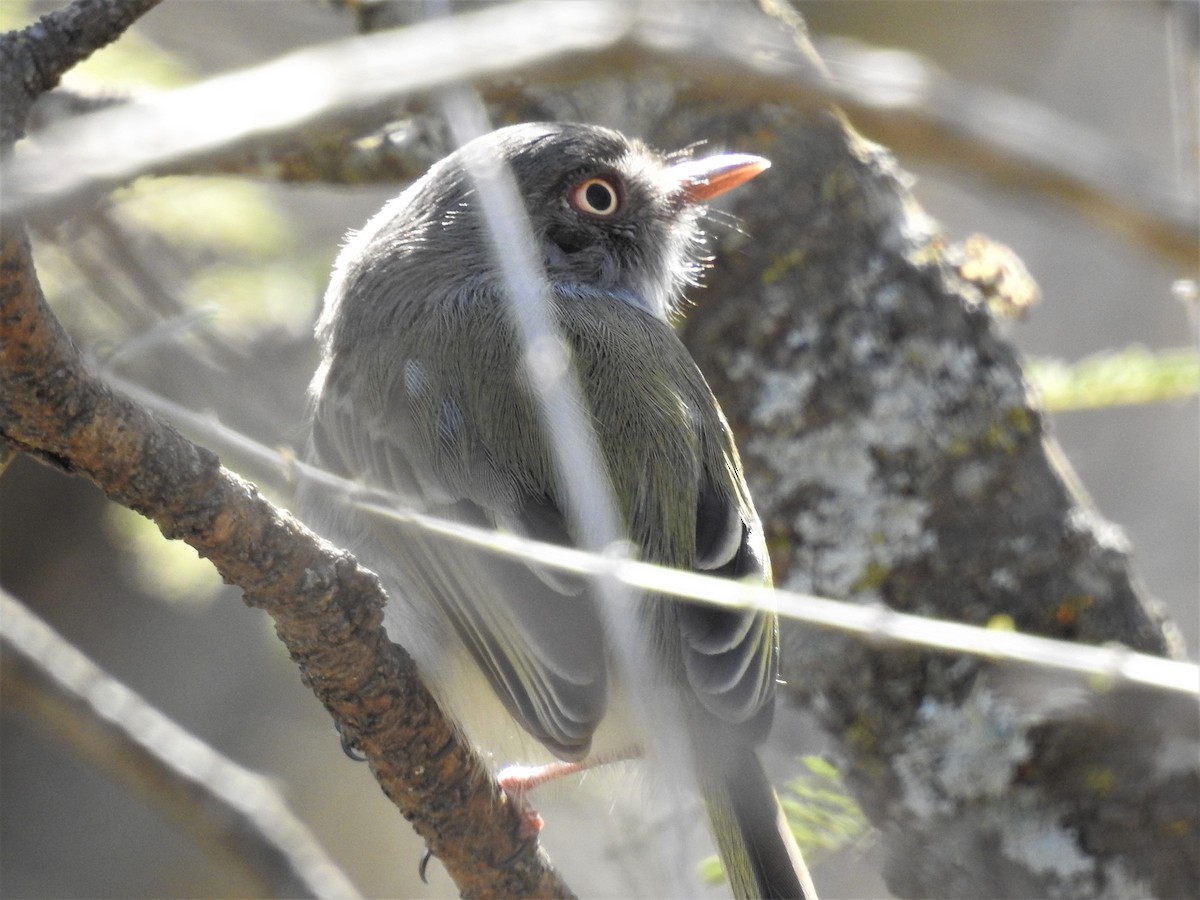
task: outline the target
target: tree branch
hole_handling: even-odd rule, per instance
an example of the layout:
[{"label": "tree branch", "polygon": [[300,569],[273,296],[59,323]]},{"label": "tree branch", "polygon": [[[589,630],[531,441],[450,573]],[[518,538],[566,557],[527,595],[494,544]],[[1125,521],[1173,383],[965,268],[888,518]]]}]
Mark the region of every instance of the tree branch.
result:
[{"label": "tree branch", "polygon": [[269,780],[240,767],[191,735],[98,667],[4,591],[0,590],[0,683],[7,707],[21,711],[86,759],[117,778],[187,830],[199,843],[250,875],[264,895],[291,897],[358,897],[354,886],[327,856],[305,826],[293,815]]},{"label": "tree branch", "polygon": [[[213,562],[226,580],[242,587],[248,604],[265,608],[307,683],[333,716],[346,738],[365,754],[381,787],[426,841],[467,896],[571,896],[539,848],[522,835],[522,818],[472,749],[464,745],[417,676],[411,658],[386,638],[380,612],[384,599],[376,578],[261,498],[255,488],[221,467],[217,458],[88,374],[74,345],[44,301],[23,227],[8,213],[0,226],[0,446],[24,451],[90,478],[112,499],[153,519],[168,537],[185,540]],[[31,72],[0,98],[6,128],[4,150],[23,131],[30,104],[71,64],[117,36],[135,17],[136,4],[81,2],[0,43],[5,69]]]},{"label": "tree branch", "polygon": [[[908,155],[931,156],[1008,184],[1016,183],[1060,198],[1114,230],[1138,240],[1166,258],[1193,263],[1196,195],[1175,188],[1169,177],[1104,137],[1031,101],[957,81],[914,54],[828,41],[830,69],[793,49],[788,34],[744,10],[725,4],[718,15],[696,13],[685,5],[528,1],[306,49],[248,70],[169,93],[130,102],[127,107],[48,129],[41,137],[46,153],[16,167],[7,180],[21,186],[9,201],[33,208],[52,203],[60,213],[80,198],[147,173],[253,173],[286,180],[320,180],[352,184],[416,177],[449,148],[439,140],[429,141],[420,93],[461,81],[476,84],[488,99],[502,104],[534,83],[538,90],[665,64],[717,102],[732,96],[819,110],[834,102],[844,105],[869,133]],[[357,146],[352,141],[398,119],[397,110],[418,114],[415,123]],[[279,94],[320,73],[306,103],[279,104]]]},{"label": "tree branch", "polygon": [[4,35],[0,43],[0,82],[8,86],[0,95],[0,145],[9,145],[24,135],[30,106],[43,94],[55,87],[63,74],[97,50],[120,37],[130,25],[162,0],[75,0],[69,7],[49,13],[27,28]]},{"label": "tree branch", "polygon": [[410,658],[388,640],[381,623],[382,594],[375,577],[261,498],[255,488],[221,467],[218,459],[87,374],[72,343],[45,304],[34,275],[27,240],[8,225],[0,237],[0,435],[10,444],[87,476],[111,498],[153,519],[168,537],[184,540],[213,562],[226,580],[243,588],[247,603],[267,611],[306,681],[353,744],[366,754],[380,786],[428,843],[466,895],[569,895],[541,852],[524,852],[520,816],[473,752],[463,745],[419,680]]}]

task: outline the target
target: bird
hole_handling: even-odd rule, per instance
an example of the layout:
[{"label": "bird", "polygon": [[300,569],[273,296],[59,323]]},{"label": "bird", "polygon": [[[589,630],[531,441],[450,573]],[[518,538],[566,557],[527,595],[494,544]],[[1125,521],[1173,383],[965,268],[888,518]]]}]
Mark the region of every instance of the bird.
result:
[{"label": "bird", "polygon": [[[585,545],[522,362],[524,349],[510,313],[510,298],[469,161],[483,157],[505,166],[521,200],[549,290],[550,311],[569,353],[621,523],[638,558],[660,565],[770,585],[766,544],[727,419],[672,325],[704,270],[706,202],[763,173],[770,162],[749,154],[663,154],[614,130],[584,123],[534,123],[507,126],[478,137],[441,160],[347,239],[335,262],[316,330],[322,357],[310,389],[309,461],[322,469],[398,497],[423,513],[567,546]],[[650,685],[627,684],[593,584],[465,547],[341,503],[316,488],[302,490],[301,506],[319,534],[347,548],[379,574],[391,598],[384,612],[388,635],[412,654],[423,677],[470,741],[483,748],[504,745],[504,731],[525,735],[559,761],[581,762],[627,752],[642,740],[628,704]],[[686,736],[715,843],[736,897],[815,897],[813,885],[755,750],[771,728],[778,666],[778,622],[770,611],[710,607],[647,596],[637,600],[636,623]]]}]

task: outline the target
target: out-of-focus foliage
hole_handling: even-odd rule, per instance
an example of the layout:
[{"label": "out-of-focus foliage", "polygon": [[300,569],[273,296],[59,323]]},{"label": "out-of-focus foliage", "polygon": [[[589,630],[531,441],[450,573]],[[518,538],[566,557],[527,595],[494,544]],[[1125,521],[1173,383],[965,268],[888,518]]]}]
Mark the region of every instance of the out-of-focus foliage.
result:
[{"label": "out-of-focus foliage", "polygon": [[[298,335],[308,329],[318,297],[312,285],[319,284],[328,265],[327,259],[299,258],[293,248],[293,229],[264,186],[233,177],[144,179],[117,193],[105,207],[76,227],[38,244],[39,268],[49,298],[59,315],[92,331],[91,339],[119,343],[127,337],[143,335],[165,318],[211,308],[211,327],[218,337],[245,345],[260,331],[284,329]],[[127,245],[144,264],[141,274],[113,265],[114,241]],[[96,297],[104,298],[107,308],[97,308]]]},{"label": "out-of-focus foliage", "polygon": [[787,792],[779,798],[794,835],[806,858],[814,864],[833,852],[858,842],[867,834],[869,827],[866,817],[850,795],[837,769],[832,763],[820,756],[805,756],[798,761],[806,771],[788,783]]},{"label": "out-of-focus foliage", "polygon": [[[780,802],[799,847],[810,865],[816,864],[833,853],[860,843],[868,835],[870,826],[863,812],[850,795],[837,769],[832,763],[820,756],[804,756],[797,761],[804,771],[788,783],[787,791],[780,795]],[[714,883],[724,879],[724,873],[719,860],[714,856],[704,861],[701,872],[705,880]]]},{"label": "out-of-focus foliage", "polygon": [[[62,80],[65,87],[82,90],[102,88],[115,91],[135,90],[141,88],[168,88],[180,86],[194,80],[191,75],[181,63],[148,40],[136,28],[122,35],[120,40],[100,50],[72,69]],[[31,23],[37,16],[26,0],[3,0],[0,4],[0,31],[22,28]]]},{"label": "out-of-focus foliage", "polygon": [[216,599],[224,584],[215,568],[184,541],[166,541],[153,522],[122,506],[111,504],[106,507],[106,528],[114,536],[114,542],[129,559],[140,587],[147,592],[165,601],[182,605],[205,604]]},{"label": "out-of-focus foliage", "polygon": [[156,229],[165,237],[176,243],[210,247],[214,250],[249,254],[276,254],[284,249],[290,235],[290,225],[278,211],[264,202],[261,189],[252,182],[236,177],[222,178],[160,177],[140,180],[131,187],[114,193],[114,201],[130,223]]},{"label": "out-of-focus foliage", "polygon": [[1161,402],[1200,394],[1200,356],[1194,348],[1154,352],[1135,346],[1122,350],[1099,354],[1072,364],[1050,359],[1033,360],[1027,365],[1027,372],[1046,409],[1053,412]]},{"label": "out-of-focus foliage", "polygon": [[[294,248],[294,229],[286,214],[276,206],[267,187],[241,178],[148,177],[116,192],[94,212],[39,236],[36,247],[40,277],[55,311],[91,346],[103,351],[142,338],[164,319],[192,318],[192,328],[205,321],[217,338],[244,345],[265,329],[301,335],[311,322],[317,298],[311,285],[322,282],[330,260],[304,258]],[[69,72],[62,86],[90,96],[119,96],[132,92],[176,87],[194,80],[185,66],[134,29]],[[0,2],[0,30],[26,27],[37,15],[24,0]],[[143,272],[130,272],[117,245],[145,267]]]},{"label": "out-of-focus foliage", "polygon": [[[207,375],[202,359],[222,368],[230,357],[211,350],[252,353],[258,337],[270,333],[300,340],[309,330],[330,260],[299,251],[293,223],[268,186],[241,177],[142,177],[56,227],[33,230],[40,281],[55,311],[102,365],[132,365],[166,394]],[[166,541],[152,522],[114,504],[105,510],[105,526],[114,547],[129,563],[134,579],[147,594],[181,605],[205,604],[215,598],[222,586],[216,571],[183,542]],[[188,68],[135,28],[69,72],[62,87],[90,97],[119,97],[140,91],[171,89],[195,80]],[[0,30],[26,28],[43,10],[21,0],[0,0]],[[171,371],[176,347],[192,359]],[[146,355],[152,346],[168,353]]]}]

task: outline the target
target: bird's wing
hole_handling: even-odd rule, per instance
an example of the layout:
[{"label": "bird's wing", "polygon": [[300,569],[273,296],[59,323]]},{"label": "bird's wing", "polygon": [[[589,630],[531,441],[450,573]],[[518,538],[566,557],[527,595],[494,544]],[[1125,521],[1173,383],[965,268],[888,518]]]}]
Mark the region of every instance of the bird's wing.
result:
[{"label": "bird's wing", "polygon": [[[402,596],[392,601],[432,606],[470,652],[507,708],[528,732],[563,759],[583,758],[606,707],[607,675],[600,619],[586,587],[474,548],[423,533],[414,527],[378,519],[369,527],[367,564],[380,570]],[[425,512],[484,527],[507,526],[539,539],[566,543],[569,537],[561,513],[535,478],[517,479],[500,468],[478,428],[476,402],[495,402],[472,392],[456,390],[452,376],[426,359],[409,366],[375,394],[349,376],[349,367],[330,369],[315,412],[313,443],[322,463],[383,491],[401,495]],[[518,415],[501,407],[500,415]]]},{"label": "bird's wing", "polygon": [[[677,621],[682,639],[682,654],[688,681],[704,707],[723,721],[737,724],[748,743],[754,744],[769,731],[777,665],[777,624],[775,615],[758,611],[723,608],[702,604],[680,604]],[[770,577],[761,527],[751,507],[737,500],[739,491],[722,490],[718,478],[740,479],[736,470],[707,468],[701,481],[697,506],[697,570],[713,575],[769,584]]]},{"label": "bird's wing", "polygon": [[[606,367],[581,367],[580,374],[618,498],[627,504],[621,511],[633,541],[647,561],[760,584],[771,582],[765,544],[727,423],[705,379],[673,330],[665,323],[618,299],[590,296],[589,305],[609,304],[603,319],[568,306],[566,331],[580,360],[606,358]],[[776,672],[777,623],[773,614],[696,604],[651,602],[646,608],[658,641],[678,649],[688,682],[702,707],[719,722],[734,724],[751,744],[769,729]]]}]

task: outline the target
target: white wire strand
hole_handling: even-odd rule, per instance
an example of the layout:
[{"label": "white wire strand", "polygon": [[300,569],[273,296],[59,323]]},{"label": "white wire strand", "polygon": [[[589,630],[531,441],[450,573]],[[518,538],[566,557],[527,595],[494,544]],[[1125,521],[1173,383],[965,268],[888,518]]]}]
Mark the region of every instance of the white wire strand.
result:
[{"label": "white wire strand", "polygon": [[869,606],[739,582],[534,541],[509,533],[495,532],[445,520],[404,508],[398,497],[393,505],[384,505],[380,493],[302,462],[295,455],[267,447],[208,415],[198,413],[108,370],[101,372],[107,381],[132,399],[209,441],[221,445],[294,479],[298,473],[344,493],[346,500],[372,513],[409,524],[436,535],[563,571],[585,575],[607,575],[630,588],[669,594],[680,599],[738,608],[762,608],[799,622],[861,636],[876,643],[885,642],[969,655],[997,662],[1018,662],[1058,672],[1097,677],[1102,684],[1142,686],[1200,699],[1200,665],[1138,653],[1118,645],[1094,646],[896,612],[879,605]]},{"label": "white wire strand", "polygon": [[[461,159],[479,195],[479,206],[493,254],[504,283],[509,312],[539,416],[541,430],[556,466],[565,514],[584,550],[610,560],[628,554],[630,545],[621,521],[607,465],[602,456],[569,348],[554,318],[553,295],[525,206],[512,172],[498,158],[467,149]],[[621,682],[631,688],[623,693],[644,755],[652,764],[660,786],[671,788],[681,811],[693,768],[685,762],[690,752],[677,698],[666,687],[670,682],[661,660],[656,657],[631,585],[616,577],[616,569],[601,567],[588,573],[599,598],[598,609]],[[440,103],[455,141],[460,147],[492,129],[483,102],[469,87],[463,86],[443,92]],[[660,893],[688,876],[680,867],[688,856],[661,850],[657,858],[665,867],[655,891]],[[359,502],[358,508],[378,515],[389,507]],[[671,815],[668,819],[683,828],[685,818]],[[677,829],[672,834],[681,841],[684,831]]]}]

